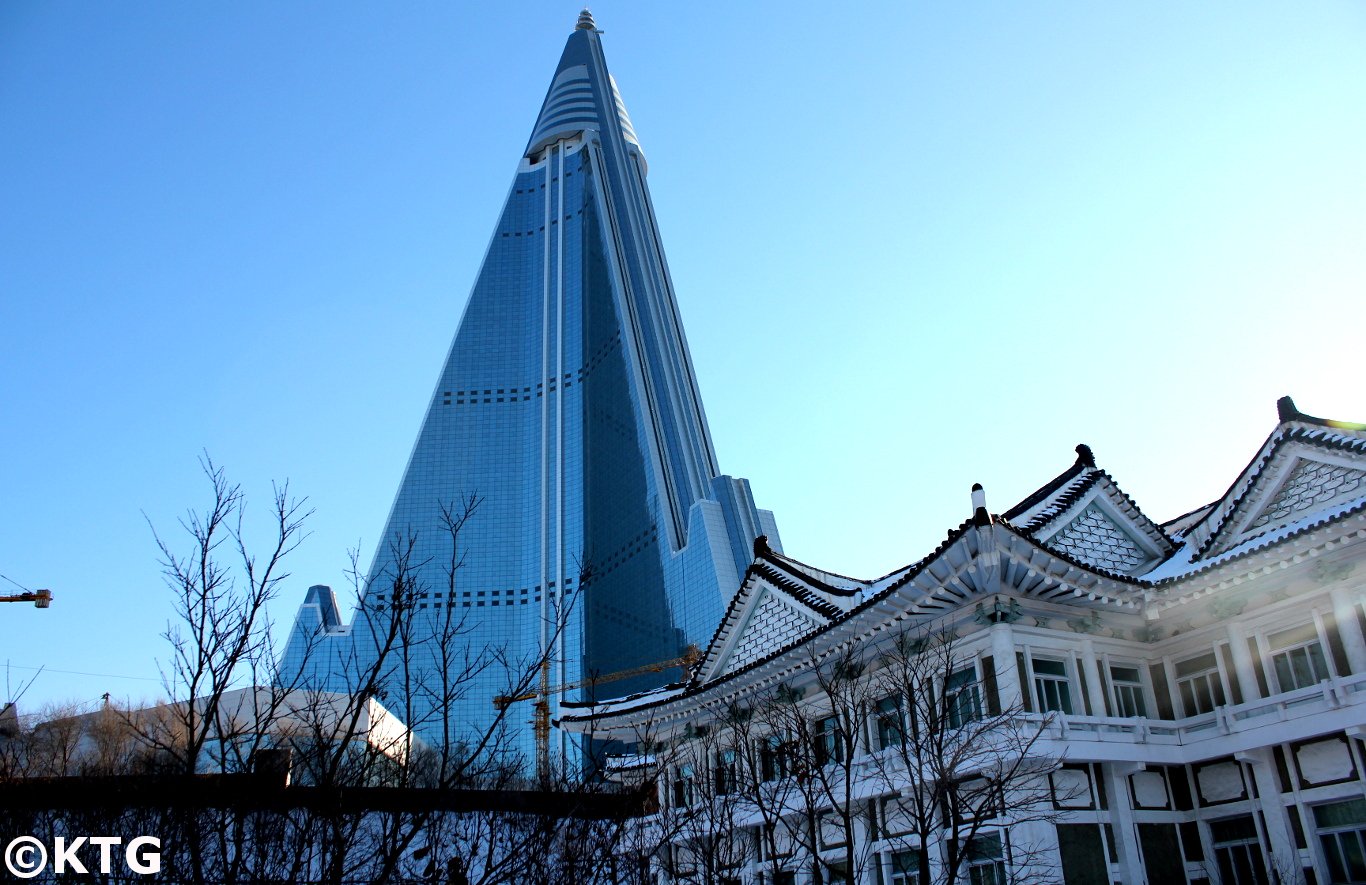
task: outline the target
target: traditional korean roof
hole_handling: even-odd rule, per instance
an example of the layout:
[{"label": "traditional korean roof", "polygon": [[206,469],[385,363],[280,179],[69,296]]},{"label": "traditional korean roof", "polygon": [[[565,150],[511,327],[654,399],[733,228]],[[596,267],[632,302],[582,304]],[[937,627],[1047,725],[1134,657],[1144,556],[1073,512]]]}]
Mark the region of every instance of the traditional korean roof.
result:
[{"label": "traditional korean roof", "polygon": [[[1247,559],[1254,570],[1270,548],[1331,526],[1366,513],[1366,426],[1303,416],[1286,397],[1280,404],[1280,424],[1223,497],[1158,526],[1096,464],[1089,447],[1078,446],[1076,463],[997,518],[988,514],[980,486],[974,487],[974,517],[955,528],[931,554],[882,578],[861,581],[821,570],[770,550],[762,538],[755,544],[755,559],[690,681],[663,691],[595,705],[565,704],[567,723],[617,715],[709,692],[747,674],[776,673],[796,663],[801,649],[820,636],[869,637],[896,624],[934,621],[949,616],[991,620],[1016,617],[1017,602],[1038,605],[1086,633],[1101,611],[1137,616],[1151,606],[1165,607],[1187,595],[1211,592],[1203,573]],[[1316,543],[1335,543],[1332,537],[1315,535]]]},{"label": "traditional korean roof", "polygon": [[1190,529],[1205,519],[1218,502],[1214,501],[1204,505],[1172,519],[1162,524],[1163,530],[1172,538],[1178,541],[1182,539]]},{"label": "traditional korean roof", "polygon": [[766,654],[769,649],[799,640],[836,620],[858,602],[867,586],[864,582],[817,569],[773,551],[762,536],[755,544],[755,557],[714,635],[698,668],[698,674],[715,675],[741,668]]},{"label": "traditional korean roof", "polygon": [[1090,448],[1083,444],[1076,446],[1077,460],[1071,467],[1006,512],[1003,517],[1024,534],[1039,540],[1051,549],[1106,572],[1130,576],[1141,574],[1171,554],[1177,546],[1163,528],[1149,519],[1107,472],[1098,468]]},{"label": "traditional korean roof", "polygon": [[1186,543],[1194,549],[1193,562],[1216,558],[1261,537],[1267,542],[1281,530],[1330,510],[1339,510],[1366,499],[1366,425],[1317,418],[1300,413],[1289,396],[1278,401],[1279,424],[1229,489],[1186,534]]}]

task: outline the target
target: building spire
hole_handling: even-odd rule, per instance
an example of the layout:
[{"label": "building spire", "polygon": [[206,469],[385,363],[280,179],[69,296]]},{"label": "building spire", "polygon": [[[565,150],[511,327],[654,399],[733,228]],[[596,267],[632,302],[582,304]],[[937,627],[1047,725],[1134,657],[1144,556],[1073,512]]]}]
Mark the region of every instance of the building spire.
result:
[{"label": "building spire", "polygon": [[585,6],[580,13],[575,30],[584,30],[595,31],[597,30],[595,22],[590,10]]}]

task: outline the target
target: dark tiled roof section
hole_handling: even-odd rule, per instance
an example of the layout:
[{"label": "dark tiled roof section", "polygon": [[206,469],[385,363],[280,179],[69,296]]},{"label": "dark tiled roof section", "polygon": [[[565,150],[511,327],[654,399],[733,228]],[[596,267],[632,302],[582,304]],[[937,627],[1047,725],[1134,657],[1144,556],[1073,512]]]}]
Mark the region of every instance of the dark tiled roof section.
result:
[{"label": "dark tiled roof section", "polygon": [[1258,454],[1243,470],[1220,502],[1224,503],[1235,490],[1241,488],[1225,508],[1219,522],[1194,557],[1197,560],[1203,558],[1221,539],[1228,525],[1229,518],[1236,513],[1256,483],[1256,479],[1282,448],[1293,442],[1303,442],[1322,448],[1358,454],[1366,454],[1366,438],[1338,431],[1362,432],[1363,425],[1349,425],[1344,422],[1328,422],[1323,419],[1308,420],[1303,416],[1295,419],[1294,423],[1314,425],[1309,428],[1280,425],[1261,447],[1265,454]]},{"label": "dark tiled roof section", "polygon": [[1058,516],[1063,513],[1097,485],[1104,473],[1097,469],[1092,469],[1089,474],[1065,490],[1043,510],[1025,524],[1017,527],[1020,531],[1034,532],[1048,525]]},{"label": "dark tiled roof section", "polygon": [[1002,519],[1012,521],[1055,495],[1058,497],[1044,509],[1024,523],[1014,527],[1018,532],[1032,533],[1042,528],[1078,501],[1103,479],[1116,491],[1124,507],[1140,525],[1149,528],[1154,539],[1169,555],[1177,545],[1161,526],[1149,518],[1108,472],[1097,468],[1090,447],[1078,445],[1078,459],[1072,466],[1003,514]]},{"label": "dark tiled roof section", "polygon": [[[798,560],[767,548],[758,558],[766,559],[776,564],[780,564],[789,571],[794,571],[815,582],[821,582],[811,572],[816,572],[863,586],[872,583],[867,580],[840,574],[827,569],[817,569]],[[850,594],[850,590],[831,586],[829,592],[845,595]]]},{"label": "dark tiled roof section", "polygon": [[813,610],[827,618],[835,618],[841,614],[842,610],[823,599],[777,569],[765,563],[755,563],[751,569],[770,583],[780,588]]},{"label": "dark tiled roof section", "polygon": [[[1065,471],[1002,514],[1003,518],[1010,520],[1019,516],[1039,504],[1087,471],[1093,469],[1088,467],[1079,460]],[[1089,481],[1084,487],[1089,488]]]},{"label": "dark tiled roof section", "polygon": [[[763,664],[857,616],[877,603],[884,600],[911,581],[962,537],[969,529],[974,528],[969,520],[949,533],[944,541],[930,554],[912,566],[898,579],[847,612],[842,612],[829,623],[802,637],[774,650],[739,669],[722,675],[704,684],[694,677],[685,694],[692,694],[705,688],[736,677]],[[731,615],[728,610],[727,618],[723,620],[723,626]]]},{"label": "dark tiled roof section", "polygon": [[755,562],[762,562],[798,578],[816,589],[834,596],[843,596],[847,597],[855,595],[865,587],[868,582],[857,579],[835,576],[859,586],[855,588],[840,587],[829,583],[818,575],[832,575],[794,559],[769,550],[760,554]]}]

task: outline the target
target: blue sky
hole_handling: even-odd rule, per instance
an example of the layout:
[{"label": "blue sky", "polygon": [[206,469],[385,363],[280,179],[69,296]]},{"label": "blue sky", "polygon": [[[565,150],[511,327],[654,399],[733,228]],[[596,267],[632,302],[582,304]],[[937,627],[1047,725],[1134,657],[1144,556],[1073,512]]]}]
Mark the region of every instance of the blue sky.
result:
[{"label": "blue sky", "polygon": [[[652,190],[722,469],[751,479],[759,503],[776,511],[788,553],[831,570],[871,577],[921,557],[969,512],[968,486],[981,481],[999,512],[1066,467],[1082,441],[1152,517],[1165,520],[1220,495],[1275,424],[1274,399],[1289,392],[1308,413],[1366,421],[1360,354],[1366,286],[1366,10],[1360,3],[943,4],[594,4],[610,64],[650,161]],[[572,4],[91,4],[10,0],[0,17],[0,574],[57,594],[52,609],[0,608],[0,654],[12,687],[47,665],[24,702],[155,696],[168,607],[148,520],[174,538],[177,516],[206,499],[196,457],[205,449],[264,506],[273,480],[287,479],[318,511],[274,618],[286,627],[309,583],[342,584],[348,546],[370,555],[520,153],[579,7]]]}]

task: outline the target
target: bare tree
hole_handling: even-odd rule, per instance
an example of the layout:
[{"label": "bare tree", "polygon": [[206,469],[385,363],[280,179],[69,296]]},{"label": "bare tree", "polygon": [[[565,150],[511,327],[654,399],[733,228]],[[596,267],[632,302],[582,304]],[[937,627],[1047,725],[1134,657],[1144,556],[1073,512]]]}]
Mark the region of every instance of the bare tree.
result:
[{"label": "bare tree", "polygon": [[676,882],[710,885],[737,879],[740,870],[758,858],[758,843],[753,829],[742,825],[750,805],[746,783],[745,751],[727,724],[728,708],[710,709],[710,724],[691,728],[670,742],[658,744],[654,761],[662,779],[663,801],[650,826],[651,836],[658,844],[649,853],[655,855],[657,864]]},{"label": "bare tree", "polygon": [[[40,812],[5,810],[0,819],[10,830],[52,835],[66,832],[155,833],[163,840],[162,881],[237,882],[445,882],[454,883],[595,881],[617,876],[625,815],[574,812],[578,797],[616,788],[565,764],[534,780],[513,737],[506,706],[492,709],[477,726],[457,714],[475,682],[500,674],[508,696],[526,696],[541,674],[563,626],[562,612],[546,647],[520,658],[500,647],[469,642],[472,625],[455,601],[466,557],[461,538],[483,499],[470,494],[440,507],[444,547],[421,545],[413,534],[390,539],[385,572],[362,577],[353,556],[352,568],[362,601],[356,624],[364,628],[348,655],[302,668],[296,655],[289,673],[277,671],[266,610],[286,576],[284,562],[303,537],[304,503],[290,498],[286,486],[275,489],[266,552],[252,554],[243,491],[207,458],[202,461],[212,500],[180,521],[190,544],[182,553],[174,538],[155,535],[177,615],[165,634],[172,657],[162,668],[170,703],[136,710],[107,706],[94,714],[53,714],[38,726],[19,722],[0,737],[0,777],[149,774],[157,784],[204,783],[197,773],[259,778],[249,773],[284,754],[297,779],[325,799],[305,804],[168,800],[127,807],[58,808]],[[406,797],[445,796],[456,790],[519,791],[535,787],[544,796],[560,795],[557,814],[528,810],[442,810],[442,802],[414,801],[411,808],[350,808],[339,800],[358,788],[391,788]],[[421,583],[431,563],[417,560],[418,549],[438,549],[443,580],[434,588]],[[444,594],[446,604],[436,611],[417,602],[424,594]],[[306,642],[304,664],[324,648],[325,634]]]},{"label": "bare tree", "polygon": [[[287,484],[274,487],[270,527],[271,540],[264,557],[249,550],[245,534],[246,500],[240,485],[230,483],[223,470],[206,455],[199,462],[211,486],[212,503],[203,511],[191,511],[179,522],[191,539],[188,552],[177,552],[177,545],[153,529],[166,583],[171,590],[177,619],[163,634],[171,647],[171,659],[163,669],[164,686],[172,702],[172,714],[161,721],[136,723],[143,738],[163,754],[170,769],[189,775],[199,771],[211,741],[231,748],[239,734],[261,734],[256,721],[246,729],[223,714],[222,699],[233,688],[275,683],[275,654],[267,608],[288,576],[283,562],[305,538],[304,523],[311,514],[303,500],[291,498]],[[230,761],[229,753],[218,753],[214,763],[220,768]],[[258,718],[271,719],[274,711],[267,709]],[[226,544],[229,560],[222,559]]]},{"label": "bare tree", "polygon": [[867,802],[857,797],[856,759],[863,747],[862,732],[868,709],[867,688],[860,663],[852,652],[843,652],[828,661],[811,660],[808,671],[814,681],[801,687],[780,685],[756,704],[755,713],[767,737],[760,747],[760,763],[770,778],[753,797],[756,806],[767,806],[767,816],[775,818],[774,834],[783,836],[804,860],[814,885],[856,880],[864,872],[870,853],[862,825],[867,815]]},{"label": "bare tree", "polygon": [[[900,842],[914,853],[920,882],[947,885],[967,881],[972,866],[992,866],[988,881],[1025,881],[1038,849],[1026,843],[1001,837],[1022,824],[1057,820],[1050,775],[1061,761],[1038,751],[1046,723],[1026,716],[1019,706],[1000,707],[994,698],[983,698],[972,659],[962,653],[962,643],[951,630],[933,628],[903,635],[877,658],[869,683],[880,696],[875,706],[875,752],[871,755],[879,782],[886,794],[881,811],[885,838]],[[941,847],[939,863],[932,863],[931,846]]]}]

